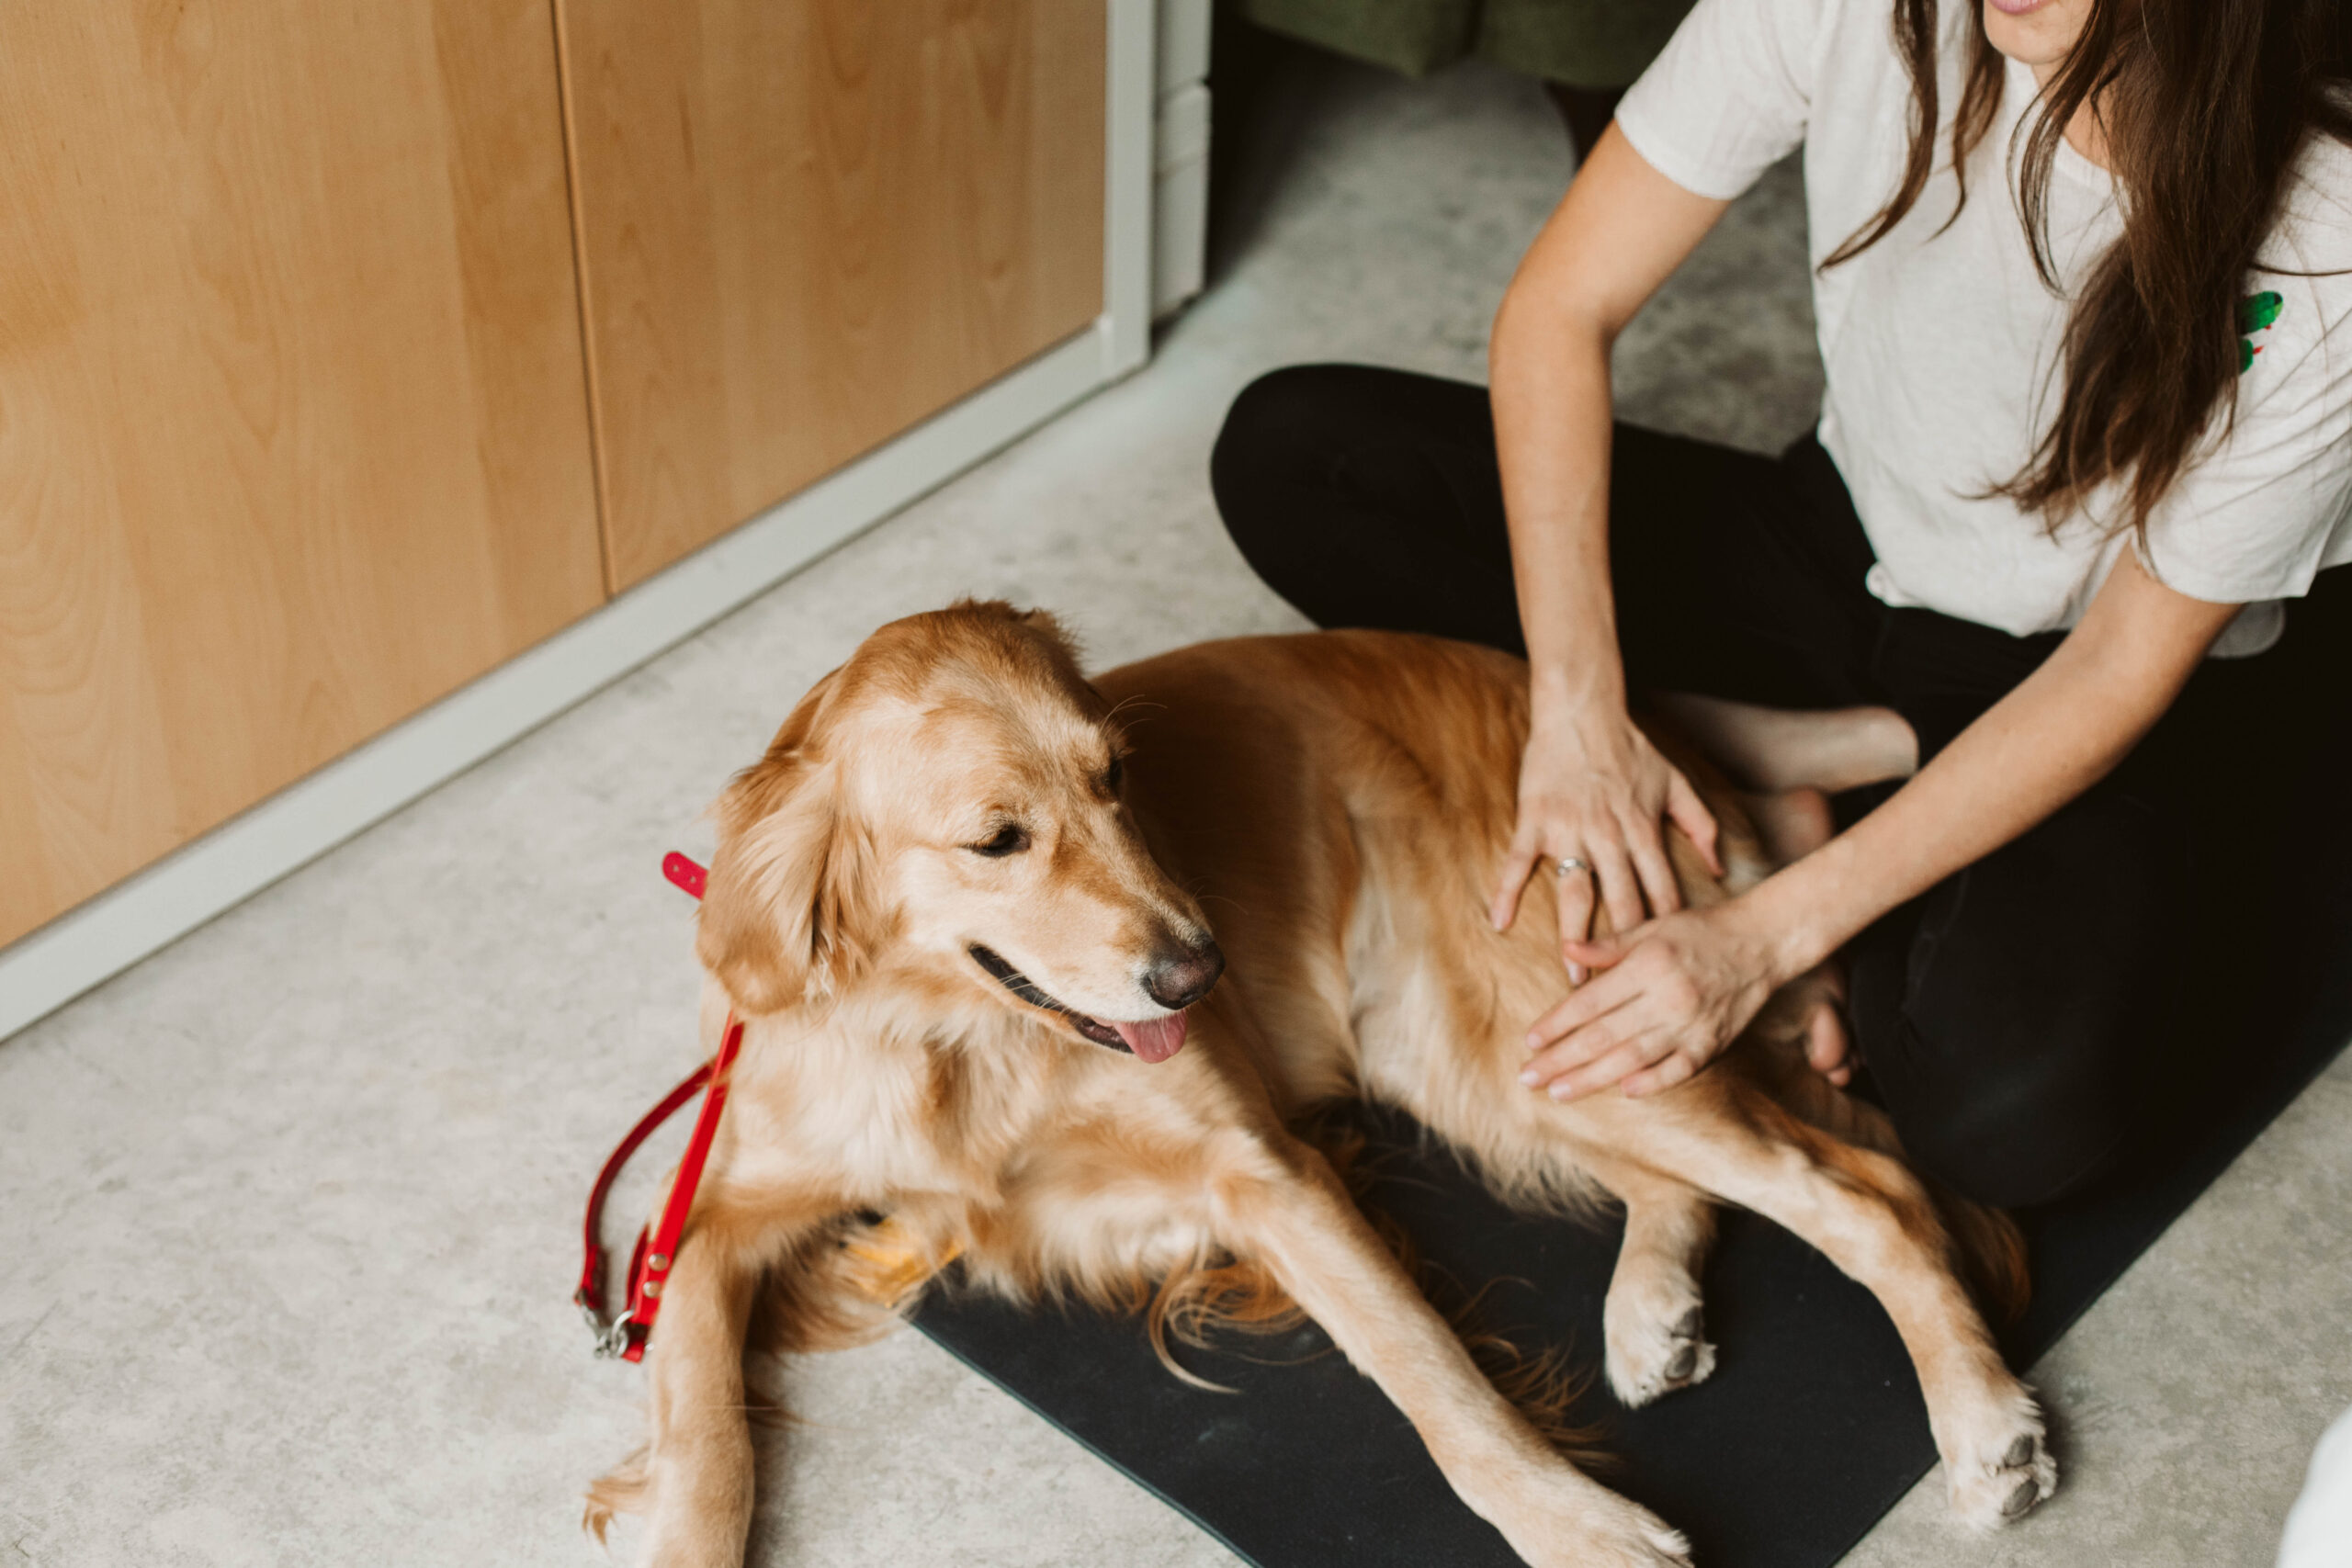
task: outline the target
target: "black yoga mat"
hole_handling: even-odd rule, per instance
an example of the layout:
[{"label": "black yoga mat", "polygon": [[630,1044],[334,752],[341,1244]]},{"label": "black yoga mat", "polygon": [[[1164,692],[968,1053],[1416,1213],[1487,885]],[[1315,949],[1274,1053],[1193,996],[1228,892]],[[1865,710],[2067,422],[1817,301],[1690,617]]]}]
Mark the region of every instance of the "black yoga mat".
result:
[{"label": "black yoga mat", "polygon": [[[1054,1312],[1024,1314],[991,1301],[939,1292],[916,1319],[930,1337],[1262,1568],[1509,1568],[1517,1562],[1498,1533],[1457,1502],[1405,1419],[1312,1328],[1184,1357],[1193,1370],[1240,1392],[1221,1395],[1180,1384],[1155,1361],[1137,1321]],[[1574,1414],[1600,1424],[1616,1465],[1601,1477],[1688,1533],[1702,1568],[1823,1568],[1838,1560],[1936,1461],[1913,1369],[1877,1303],[1804,1245],[1753,1215],[1729,1214],[1704,1279],[1708,1327],[1721,1358],[1712,1380],[1638,1411],[1623,1410],[1598,1378]],[[2166,1130],[2161,1156],[2098,1192],[2021,1217],[2031,1242],[2036,1299],[2003,1338],[2013,1366],[2037,1359],[2352,1037],[2352,837],[2339,822],[2213,890],[2222,909],[2263,916],[2208,919],[2176,1087],[2194,1111]],[[1413,1153],[1409,1126],[1386,1120],[1374,1132],[1401,1149],[1385,1161],[1371,1200],[1404,1224],[1430,1262],[1468,1286],[1510,1279],[1487,1297],[1481,1321],[1529,1343],[1567,1343],[1579,1366],[1599,1366],[1602,1299],[1617,1247],[1617,1234],[1509,1214],[1442,1157]],[[2055,1412],[2063,1470],[2064,1410]]]}]

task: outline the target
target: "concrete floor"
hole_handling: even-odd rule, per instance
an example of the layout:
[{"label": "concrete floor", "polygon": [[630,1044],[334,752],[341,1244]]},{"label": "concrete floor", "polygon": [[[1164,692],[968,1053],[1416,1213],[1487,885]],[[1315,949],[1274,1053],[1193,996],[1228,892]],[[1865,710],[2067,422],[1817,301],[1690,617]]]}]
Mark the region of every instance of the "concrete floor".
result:
[{"label": "concrete floor", "polygon": [[[1559,129],[1527,84],[1470,68],[1414,86],[1334,65],[1291,62],[1274,97],[1285,132],[1236,175],[1230,265],[1145,370],[421,802],[0,1048],[0,1564],[593,1563],[577,1525],[580,1487],[639,1438],[639,1371],[594,1359],[570,1303],[579,1201],[613,1138],[689,1061],[695,990],[687,902],[655,874],[661,851],[707,846],[698,813],[806,686],[881,620],[978,592],[1061,610],[1106,664],[1204,637],[1298,624],[1249,576],[1216,528],[1203,469],[1223,405],[1254,372],[1300,358],[1361,358],[1476,378],[1498,290],[1569,171]],[[2352,1063],[2339,1063],[2036,1370],[2059,1418],[2066,1481],[2053,1503],[1998,1540],[1964,1540],[1941,1520],[1933,1476],[1849,1560],[1871,1568],[2266,1564],[2313,1438],[2352,1395]],[[784,1381],[806,1424],[765,1438],[754,1562],[934,1568],[1020,1564],[1203,1568],[1234,1560],[1175,1516],[911,1333],[790,1369]],[[1749,199],[1626,340],[1620,360],[1625,412],[1668,427],[1768,447],[1806,425],[1816,396],[1795,179],[1784,169]]]}]

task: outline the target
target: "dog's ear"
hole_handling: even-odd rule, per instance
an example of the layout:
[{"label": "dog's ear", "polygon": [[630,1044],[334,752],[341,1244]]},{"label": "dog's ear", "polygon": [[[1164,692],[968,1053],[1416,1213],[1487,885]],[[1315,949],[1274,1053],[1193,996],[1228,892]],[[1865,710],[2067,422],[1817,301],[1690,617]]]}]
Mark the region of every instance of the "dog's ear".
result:
[{"label": "dog's ear", "polygon": [[820,756],[808,741],[814,715],[832,680],[830,676],[797,707],[764,760],[738,777],[718,803],[719,838],[697,924],[697,955],[743,1013],[770,1014],[847,984],[870,950],[874,872],[869,844],[842,810],[838,761]]},{"label": "dog's ear", "polygon": [[1076,637],[1056,615],[1046,610],[1034,609],[1014,613],[1013,619],[1038,640],[1051,660],[1067,671],[1073,679],[1080,680],[1080,649]]}]

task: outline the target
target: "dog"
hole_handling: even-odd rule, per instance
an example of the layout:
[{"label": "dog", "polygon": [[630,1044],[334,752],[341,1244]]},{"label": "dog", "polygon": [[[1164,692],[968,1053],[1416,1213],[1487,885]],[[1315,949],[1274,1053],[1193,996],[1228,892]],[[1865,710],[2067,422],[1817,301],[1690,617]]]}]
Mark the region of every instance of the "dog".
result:
[{"label": "dog", "polygon": [[[707,1049],[731,1011],[746,1022],[730,1101],[671,1274],[650,1363],[650,1442],[589,1494],[593,1529],[619,1510],[646,1514],[646,1560],[667,1568],[741,1563],[754,1501],[746,1346],[817,1348],[873,1331],[873,1259],[898,1252],[897,1305],[952,1257],[969,1285],[1024,1299],[1196,1300],[1211,1274],[1302,1307],[1409,1417],[1458,1496],[1537,1568],[1662,1568],[1689,1562],[1685,1540],[1665,1522],[1586,1475],[1488,1381],[1298,1125],[1317,1105],[1364,1098],[1409,1111],[1510,1201],[1553,1208],[1613,1200],[1626,1222],[1604,1313],[1606,1378],[1634,1405],[1709,1375],[1698,1274],[1719,1202],[1747,1207],[1792,1230],[1878,1296],[1915,1360],[1955,1512],[1972,1527],[1995,1527],[2050,1495],[2057,1479],[2034,1397],[2006,1368],[1960,1270],[1972,1267],[1995,1294],[2022,1288],[2022,1243],[2005,1216],[1934,1194],[1905,1165],[1884,1117],[1806,1070],[1788,992],[1711,1068],[1657,1096],[1555,1101],[1519,1087],[1523,1030],[1563,987],[1554,915],[1533,899],[1507,933],[1484,919],[1483,886],[1509,841],[1527,710],[1525,665],[1501,652],[1427,637],[1357,630],[1239,639],[1189,648],[1088,679],[1050,616],[968,602],[885,626],[810,691],[718,805],[718,840],[697,929]],[[1689,904],[1715,903],[1770,871],[1736,803],[1712,780],[1725,877],[1676,835],[1671,858]]]}]

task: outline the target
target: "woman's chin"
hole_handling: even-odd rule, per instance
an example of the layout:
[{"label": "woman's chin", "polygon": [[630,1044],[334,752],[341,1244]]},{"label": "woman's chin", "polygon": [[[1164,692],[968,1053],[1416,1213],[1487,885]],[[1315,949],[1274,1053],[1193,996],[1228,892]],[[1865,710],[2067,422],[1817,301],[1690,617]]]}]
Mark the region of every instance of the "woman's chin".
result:
[{"label": "woman's chin", "polygon": [[1984,0],[1983,19],[1988,40],[2000,54],[2036,70],[2056,67],[2063,62],[2080,34],[2086,17],[2086,0]]}]

